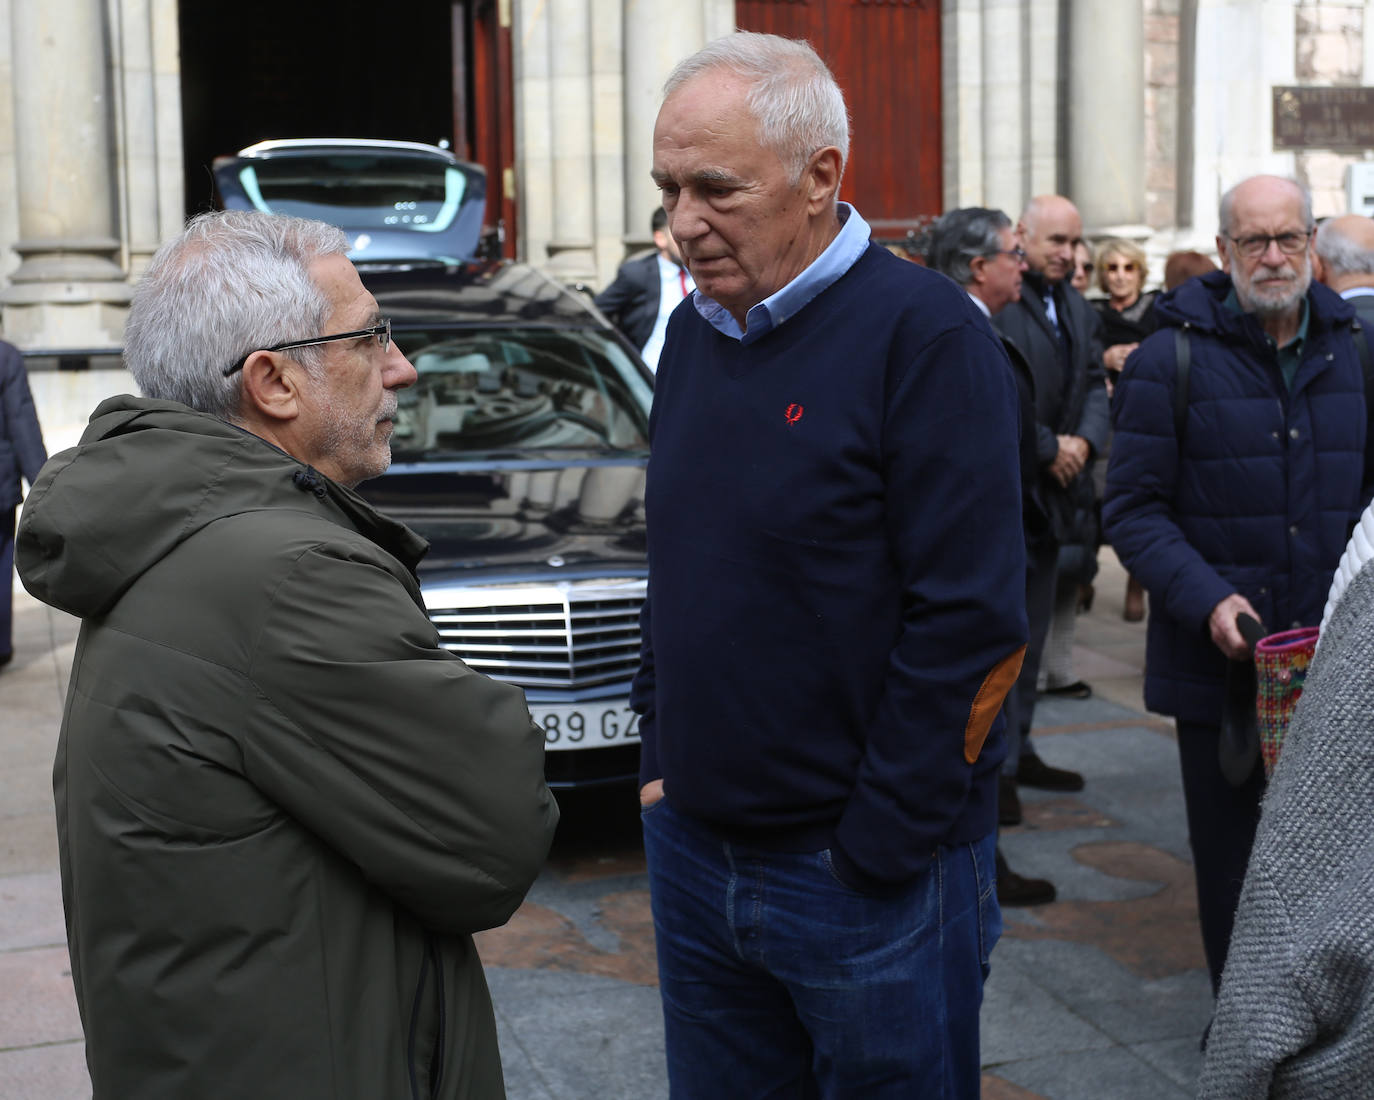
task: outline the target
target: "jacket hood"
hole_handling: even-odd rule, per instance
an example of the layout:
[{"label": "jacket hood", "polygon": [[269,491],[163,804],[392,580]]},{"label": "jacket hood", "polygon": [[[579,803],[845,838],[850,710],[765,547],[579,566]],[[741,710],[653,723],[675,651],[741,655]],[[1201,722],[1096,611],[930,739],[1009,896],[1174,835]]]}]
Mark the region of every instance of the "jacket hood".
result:
[{"label": "jacket hood", "polygon": [[413,571],[428,544],[403,525],[382,516],[356,494],[246,430],[180,404],[125,395],[107,399],[96,408],[78,446],[55,455],[43,468],[26,501],[16,539],[16,565],[25,588],[39,600],[82,618],[108,612],[135,580],[183,541],[218,519],[264,508],[296,507],[355,529],[391,553]]},{"label": "jacket hood", "polygon": [[[1186,324],[1207,332],[1234,339],[1258,339],[1262,344],[1264,336],[1258,321],[1251,315],[1237,313],[1224,306],[1233,286],[1229,273],[1217,271],[1189,280],[1172,290],[1159,295],[1155,302],[1155,311],[1162,324],[1180,328]],[[1314,280],[1308,290],[1309,328],[1314,332],[1349,324],[1356,317],[1353,307],[1332,290]]]}]

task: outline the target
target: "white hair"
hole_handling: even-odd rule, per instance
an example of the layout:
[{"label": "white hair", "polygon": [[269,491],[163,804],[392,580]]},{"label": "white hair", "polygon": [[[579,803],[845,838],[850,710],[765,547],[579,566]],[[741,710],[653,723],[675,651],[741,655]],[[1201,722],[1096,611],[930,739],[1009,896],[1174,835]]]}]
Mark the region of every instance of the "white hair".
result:
[{"label": "white hair", "polygon": [[799,181],[810,157],[819,149],[833,146],[839,150],[842,171],[849,153],[849,120],[843,94],[827,66],[807,42],[768,34],[739,31],[713,41],[675,67],[664,85],[665,98],[697,75],[723,68],[747,81],[751,85],[746,102],[757,123],[759,140],[779,156],[794,186]]},{"label": "white hair", "polygon": [[1334,275],[1358,274],[1363,275],[1374,274],[1374,249],[1364,248],[1344,234],[1331,219],[1319,225],[1316,232],[1315,247],[1318,255]]},{"label": "white hair", "polygon": [[[276,344],[318,335],[332,304],[307,270],[316,259],[348,252],[349,240],[342,230],[322,222],[250,211],[221,211],[198,215],[158,250],[135,290],[125,330],[125,362],[146,397],[175,401],[232,421],[240,415],[241,375],[223,372],[250,352]],[[303,347],[289,353],[312,373],[319,371],[323,353],[319,347]]]}]

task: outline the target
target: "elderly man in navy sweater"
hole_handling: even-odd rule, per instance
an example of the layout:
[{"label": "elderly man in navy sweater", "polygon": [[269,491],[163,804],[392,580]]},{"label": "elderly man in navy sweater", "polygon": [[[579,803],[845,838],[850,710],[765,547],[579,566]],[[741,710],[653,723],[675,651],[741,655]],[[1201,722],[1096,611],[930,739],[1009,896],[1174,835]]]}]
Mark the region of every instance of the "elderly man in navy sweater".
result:
[{"label": "elderly man in navy sweater", "polygon": [[672,315],[656,388],[647,492],[650,578],[634,704],[643,717],[642,799],[671,1087],[674,1098],[767,1096],[976,1097],[979,1089],[978,1012],[989,954],[1002,926],[993,887],[997,775],[1005,747],[999,708],[1018,671],[1026,640],[1016,384],[1000,342],[969,296],[947,279],[872,245],[864,220],[836,198],[849,143],[843,94],[807,44],[740,32],[714,42],[673,70],[655,128],[653,178],[698,291]]}]

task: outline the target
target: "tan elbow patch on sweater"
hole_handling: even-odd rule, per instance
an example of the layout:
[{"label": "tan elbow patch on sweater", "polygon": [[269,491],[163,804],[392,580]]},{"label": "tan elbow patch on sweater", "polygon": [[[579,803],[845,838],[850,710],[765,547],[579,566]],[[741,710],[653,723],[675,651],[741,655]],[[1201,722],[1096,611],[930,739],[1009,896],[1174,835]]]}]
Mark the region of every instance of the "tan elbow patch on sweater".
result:
[{"label": "tan elbow patch on sweater", "polygon": [[964,735],[964,754],[966,762],[971,765],[976,762],[992,724],[1010,690],[1017,680],[1027,647],[1023,646],[997,663],[985,678],[973,702]]}]

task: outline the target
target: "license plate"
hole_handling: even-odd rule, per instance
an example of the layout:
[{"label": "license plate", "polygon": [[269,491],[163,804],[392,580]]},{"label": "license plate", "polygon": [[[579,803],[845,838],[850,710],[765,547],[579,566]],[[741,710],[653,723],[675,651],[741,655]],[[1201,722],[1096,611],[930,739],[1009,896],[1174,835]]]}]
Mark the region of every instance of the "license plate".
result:
[{"label": "license plate", "polygon": [[639,741],[638,716],[624,700],[605,703],[590,703],[574,705],[531,705],[533,720],[545,730],[546,751],[569,751]]}]

